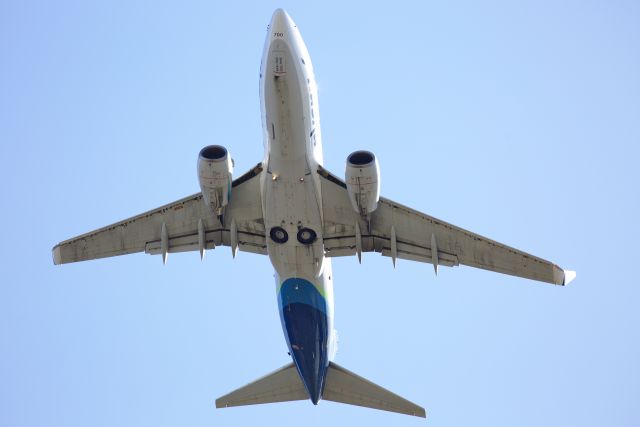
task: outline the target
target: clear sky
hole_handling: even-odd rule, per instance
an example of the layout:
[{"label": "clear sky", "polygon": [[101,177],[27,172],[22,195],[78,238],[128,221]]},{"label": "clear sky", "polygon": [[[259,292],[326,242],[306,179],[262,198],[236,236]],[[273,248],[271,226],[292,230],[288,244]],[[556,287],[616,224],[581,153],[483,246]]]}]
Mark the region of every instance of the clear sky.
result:
[{"label": "clear sky", "polygon": [[336,322],[340,340],[337,363],[427,408],[429,426],[640,426],[640,316],[638,170],[640,135],[640,3],[636,1],[276,2],[0,1],[0,179],[2,183],[0,265],[0,426],[232,426],[423,425],[425,420],[328,402],[300,402],[216,410],[214,399],[289,362],[279,321],[272,270],[267,258],[241,252],[233,262],[228,247],[208,252],[202,264],[197,253],[171,255],[165,267],[158,256],[138,255],[53,267],[50,250],[54,243],[197,192],[196,155],[202,146],[222,143],[233,155],[238,176],[262,157],[258,72],[266,28],[275,7],[285,7],[298,25],[311,53],[319,88],[326,167],[342,176],[346,156],[355,149],[372,149],[380,160],[384,196],[578,271],[576,282],[563,288],[463,267],[442,269],[435,279],[431,266],[400,261],[394,271],[389,259],[366,253],[361,267],[354,258],[334,261]]}]

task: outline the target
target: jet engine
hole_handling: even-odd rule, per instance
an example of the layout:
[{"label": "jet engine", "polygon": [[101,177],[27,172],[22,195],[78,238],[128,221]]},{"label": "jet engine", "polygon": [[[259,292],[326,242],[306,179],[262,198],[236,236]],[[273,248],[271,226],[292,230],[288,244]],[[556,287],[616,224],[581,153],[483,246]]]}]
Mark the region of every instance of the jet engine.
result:
[{"label": "jet engine", "polygon": [[233,162],[226,148],[219,145],[212,145],[204,147],[200,152],[198,159],[198,174],[199,182],[205,204],[210,208],[213,213],[219,217],[223,215],[225,206],[228,204],[231,196],[231,191],[233,168]]},{"label": "jet engine", "polygon": [[355,151],[347,157],[345,177],[348,193],[353,209],[364,218],[376,210],[379,199],[380,187],[380,178],[378,162],[374,154],[368,151]]}]

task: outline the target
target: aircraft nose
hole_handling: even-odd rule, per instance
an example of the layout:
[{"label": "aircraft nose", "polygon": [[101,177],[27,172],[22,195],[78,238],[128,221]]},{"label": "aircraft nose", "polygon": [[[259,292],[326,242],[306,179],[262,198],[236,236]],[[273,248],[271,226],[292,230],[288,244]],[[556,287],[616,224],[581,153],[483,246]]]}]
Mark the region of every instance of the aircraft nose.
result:
[{"label": "aircraft nose", "polygon": [[270,28],[272,33],[286,33],[288,29],[295,26],[291,18],[288,14],[284,9],[279,8],[274,11],[271,19]]}]

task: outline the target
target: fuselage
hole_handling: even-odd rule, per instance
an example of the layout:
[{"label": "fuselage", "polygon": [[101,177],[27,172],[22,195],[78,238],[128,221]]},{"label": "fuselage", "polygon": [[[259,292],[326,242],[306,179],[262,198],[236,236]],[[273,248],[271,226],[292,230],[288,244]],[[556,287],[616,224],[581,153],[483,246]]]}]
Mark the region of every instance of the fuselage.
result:
[{"label": "fuselage", "polygon": [[321,398],[328,365],[336,350],[336,338],[333,326],[333,291],[330,259],[325,259],[322,238],[322,202],[317,166],[322,164],[322,149],[316,84],[310,57],[296,25],[285,11],[278,9],[274,13],[267,32],[260,73],[260,95],[265,148],[264,164],[266,173],[262,174],[261,190],[269,259],[274,266],[279,311],[286,342],[299,374],[314,405]]}]

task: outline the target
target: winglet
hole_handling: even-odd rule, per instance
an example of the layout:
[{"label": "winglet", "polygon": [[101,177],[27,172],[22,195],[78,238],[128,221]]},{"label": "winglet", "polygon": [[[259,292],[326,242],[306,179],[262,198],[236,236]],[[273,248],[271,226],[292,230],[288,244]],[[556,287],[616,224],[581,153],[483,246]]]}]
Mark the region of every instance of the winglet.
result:
[{"label": "winglet", "polygon": [[57,245],[52,249],[52,253],[54,265],[58,265],[62,264],[61,254],[60,247],[61,246]]},{"label": "winglet", "polygon": [[574,271],[568,270],[564,270],[564,275],[563,286],[568,284],[576,278],[576,272]]}]

